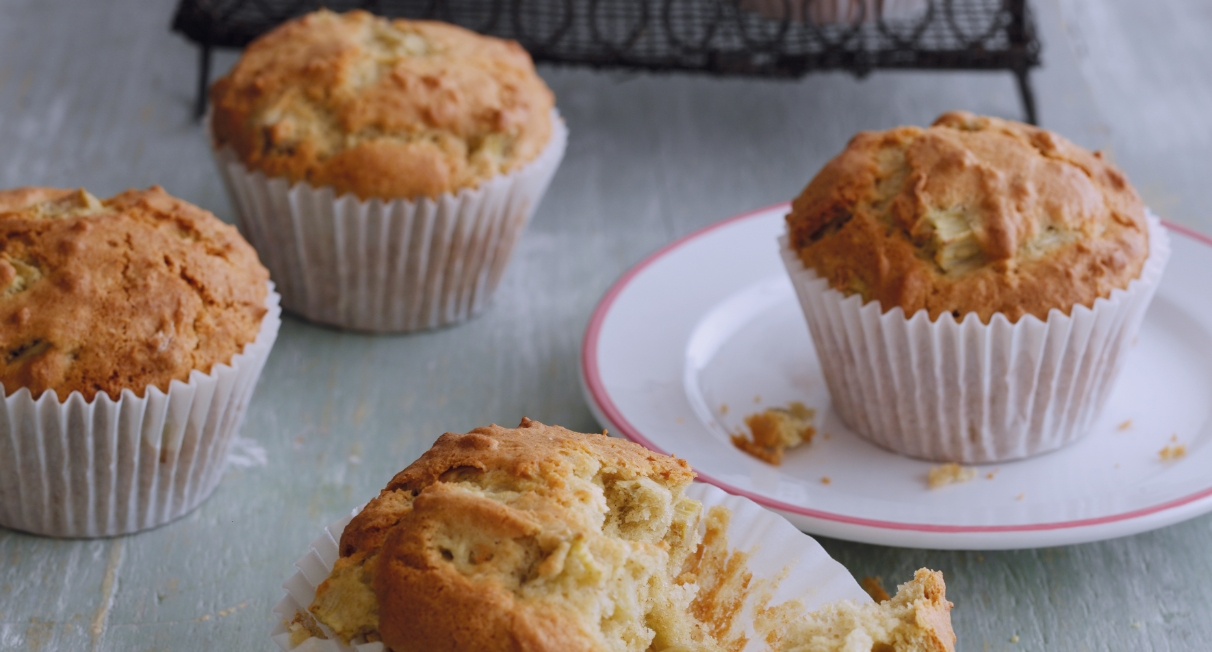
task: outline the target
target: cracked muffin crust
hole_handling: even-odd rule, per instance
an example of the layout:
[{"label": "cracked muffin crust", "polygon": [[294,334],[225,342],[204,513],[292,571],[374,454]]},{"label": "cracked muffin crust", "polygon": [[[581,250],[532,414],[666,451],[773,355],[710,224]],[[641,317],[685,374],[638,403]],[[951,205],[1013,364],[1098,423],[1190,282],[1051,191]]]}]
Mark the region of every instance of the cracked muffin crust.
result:
[{"label": "cracked muffin crust", "polygon": [[337,195],[352,193],[364,200],[429,197],[476,186],[488,178],[513,171],[538,156],[551,137],[554,96],[535,71],[531,57],[515,42],[483,36],[459,27],[435,21],[386,20],[359,10],[341,14],[320,10],[282,25],[250,44],[231,72],[211,86],[212,132],[217,147],[231,146],[246,166],[272,176],[334,189]]},{"label": "cracked muffin crust", "polygon": [[727,541],[733,511],[718,504],[705,511],[703,504],[682,494],[695,475],[684,462],[605,435],[582,434],[524,419],[516,430],[493,425],[461,435],[446,432],[423,456],[399,474],[345,528],[339,540],[339,556],[308,608],[283,622],[294,646],[333,634],[348,645],[380,640],[389,652],[426,651],[737,652],[751,647],[790,652],[954,652],[954,638],[942,574],[923,569],[890,600],[877,604],[838,601],[808,614],[799,598],[773,605],[774,594],[790,566],[773,578],[755,579],[748,562],[763,549],[735,550]]},{"label": "cracked muffin crust", "polygon": [[516,430],[491,425],[462,435],[445,433],[426,454],[395,477],[346,528],[340,540],[340,557],[328,579],[319,588],[309,611],[345,641],[358,635],[381,641],[394,652],[456,650],[600,651],[605,650],[719,650],[690,607],[695,595],[694,578],[682,575],[685,562],[695,554],[702,504],[681,494],[695,476],[684,461],[653,453],[633,443],[524,420]]},{"label": "cracked muffin crust", "polygon": [[85,191],[29,187],[0,191],[0,378],[6,395],[27,387],[35,398],[50,389],[63,401],[76,390],[89,402],[100,392],[116,400],[125,388],[140,396],[151,384],[166,391],[172,379],[186,381],[192,369],[208,373],[215,363],[226,363],[256,337],[265,312],[268,273],[234,227],[224,224],[207,211],[171,196],[162,189],[130,190],[101,201]]},{"label": "cracked muffin crust", "polygon": [[1102,158],[1050,132],[1026,124],[953,111],[940,116],[930,128],[901,127],[882,132],[859,132],[839,155],[825,166],[794,201],[787,219],[791,246],[805,266],[813,269],[839,291],[880,302],[883,312],[901,306],[907,317],[926,309],[931,320],[948,311],[958,319],[971,312],[987,323],[996,312],[1013,322],[1030,313],[1044,321],[1052,308],[1068,314],[1075,305],[1089,306],[1139,276],[1149,249],[1144,205],[1123,174]]}]

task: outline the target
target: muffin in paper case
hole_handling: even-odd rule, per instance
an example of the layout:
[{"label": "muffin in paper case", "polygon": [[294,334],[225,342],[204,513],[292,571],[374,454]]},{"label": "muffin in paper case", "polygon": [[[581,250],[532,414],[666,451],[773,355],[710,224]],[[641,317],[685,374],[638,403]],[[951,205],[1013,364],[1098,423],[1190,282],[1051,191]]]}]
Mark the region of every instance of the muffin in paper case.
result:
[{"label": "muffin in paper case", "polygon": [[779,238],[781,254],[806,317],[835,411],[852,430],[878,445],[909,456],[937,461],[980,463],[1007,461],[1051,451],[1077,440],[1090,429],[1101,410],[1161,278],[1170,250],[1168,235],[1156,215],[1148,213],[1149,255],[1138,278],[1088,307],[1077,305],[1067,315],[1053,308],[1045,322],[1030,314],[1012,323],[998,312],[987,325],[971,313],[958,321],[948,312],[932,323],[924,310],[907,317],[900,306],[882,314],[879,302],[864,303],[859,295],[843,295],[801,262],[785,235]]},{"label": "muffin in paper case", "polygon": [[[713,486],[696,482],[686,488],[685,495],[703,503],[704,511],[721,504],[731,512],[727,534],[729,552],[740,551],[750,552],[747,569],[753,574],[753,586],[763,584],[774,587],[771,596],[759,591],[749,591],[738,622],[745,624],[748,643],[744,650],[767,650],[764,637],[755,633],[752,616],[760,601],[769,598],[769,605],[778,605],[789,600],[798,600],[806,613],[842,599],[865,605],[872,601],[842,565],[837,562],[812,538],[800,532],[783,518],[748,499],[731,495]],[[275,624],[270,635],[282,650],[290,652],[384,652],[383,643],[354,640],[347,646],[321,623],[310,621],[326,638],[315,637],[295,621],[298,614],[306,615],[317,588],[329,575],[339,555],[338,542],[352,515],[332,524],[311,544],[309,552],[296,562],[297,572],[283,585],[286,595],[273,609]]]},{"label": "muffin in paper case", "polygon": [[248,169],[230,148],[212,150],[237,213],[238,225],[278,284],[284,308],[315,322],[358,331],[403,332],[436,328],[462,322],[482,311],[488,305],[520,236],[539,203],[562,158],[569,133],[557,111],[552,110],[552,138],[536,158],[515,171],[489,179],[477,187],[431,198],[363,201],[351,194],[336,196],[332,188],[290,182]]},{"label": "muffin in paper case", "polygon": [[270,282],[266,302],[267,310],[256,337],[226,363],[215,364],[207,373],[194,369],[187,382],[172,380],[166,393],[154,385],[144,389],[141,396],[126,388],[117,401],[101,391],[90,403],[77,391],[61,402],[54,391],[45,391],[36,401],[25,387],[0,399],[0,526],[54,537],[95,537],[127,534],[163,525],[192,511],[214,491],[222,476],[230,442],[241,425],[245,410],[280,327],[280,298]]}]

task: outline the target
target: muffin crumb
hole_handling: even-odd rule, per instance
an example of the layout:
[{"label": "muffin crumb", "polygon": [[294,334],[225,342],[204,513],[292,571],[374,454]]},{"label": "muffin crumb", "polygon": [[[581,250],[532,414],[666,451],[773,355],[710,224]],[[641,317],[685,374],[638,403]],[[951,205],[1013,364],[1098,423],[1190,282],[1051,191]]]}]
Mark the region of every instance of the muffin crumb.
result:
[{"label": "muffin crumb", "polygon": [[1162,462],[1177,460],[1186,456],[1187,452],[1185,445],[1181,444],[1175,444],[1171,445],[1168,445],[1159,451],[1159,456]]},{"label": "muffin crumb", "polygon": [[936,489],[949,484],[955,484],[969,481],[976,477],[976,470],[972,468],[963,467],[956,463],[949,463],[933,467],[927,473],[927,484],[930,489]]},{"label": "muffin crumb", "polygon": [[802,620],[793,624],[781,640],[778,649],[788,652],[836,652],[840,650],[909,651],[954,652],[956,639],[950,621],[951,603],[946,600],[945,587],[941,573],[920,568],[912,581],[899,586],[896,595],[886,601],[867,604],[845,601],[831,604],[804,616]]},{"label": "muffin crumb", "polygon": [[798,401],[793,401],[785,408],[772,408],[747,416],[744,421],[750,432],[748,436],[742,432],[731,436],[732,443],[740,450],[758,459],[774,465],[780,465],[786,449],[810,442],[816,431],[812,422],[816,412]]},{"label": "muffin crumb", "polygon": [[327,641],[327,637],[319,627],[313,617],[308,613],[304,611],[298,611],[290,622],[286,623],[290,636],[290,643],[292,648],[300,645],[309,638],[314,638]]},{"label": "muffin crumb", "polygon": [[1133,420],[1129,419],[1124,421],[1117,426],[1117,430],[1124,431],[1130,429],[1132,425],[1132,421]]}]

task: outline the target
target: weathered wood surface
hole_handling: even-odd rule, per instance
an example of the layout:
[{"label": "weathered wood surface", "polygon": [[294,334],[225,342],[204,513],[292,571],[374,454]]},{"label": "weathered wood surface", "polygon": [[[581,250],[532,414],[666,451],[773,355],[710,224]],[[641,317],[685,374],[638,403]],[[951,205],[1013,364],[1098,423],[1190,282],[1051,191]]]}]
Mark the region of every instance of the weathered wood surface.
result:
[{"label": "weathered wood surface", "polygon": [[[369,497],[443,431],[461,431],[492,422],[511,424],[523,415],[576,429],[595,430],[577,382],[577,354],[583,328],[597,299],[626,268],[676,236],[740,211],[788,199],[855,130],[924,122],[952,107],[1017,118],[1019,106],[1010,74],[878,73],[861,82],[841,74],[817,75],[792,83],[544,70],[573,133],[568,154],[488,314],[464,326],[402,338],[345,334],[288,319],[247,415],[242,455],[214,496],[192,515],[159,530],[106,541],[55,541],[0,530],[0,650],[271,650],[269,612],[295,559],[322,527]],[[196,52],[167,31],[172,2],[0,0],[0,187],[29,184],[87,187],[100,195],[155,183],[228,219],[232,216],[199,127],[190,117]],[[934,552],[825,541],[827,549],[858,576],[880,575],[890,587],[924,564],[946,572],[961,650],[1208,650],[1212,642],[1212,516],[1154,532],[1096,544],[1021,552]],[[1201,0],[1142,3],[1124,0],[1043,0],[1035,3],[1045,39],[1045,69],[1035,74],[1043,123],[1090,147],[1109,147],[1155,209],[1176,220],[1212,233],[1212,194],[1207,161],[1212,139],[1212,7]]]}]

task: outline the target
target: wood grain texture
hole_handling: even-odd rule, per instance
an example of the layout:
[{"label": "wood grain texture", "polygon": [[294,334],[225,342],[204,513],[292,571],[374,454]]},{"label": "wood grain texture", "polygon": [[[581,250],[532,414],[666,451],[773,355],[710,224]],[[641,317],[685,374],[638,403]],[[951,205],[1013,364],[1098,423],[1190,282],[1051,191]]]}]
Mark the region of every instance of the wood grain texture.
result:
[{"label": "wood grain texture", "polygon": [[[822,74],[791,83],[543,69],[572,132],[568,153],[488,313],[463,326],[411,336],[375,337],[344,333],[287,319],[246,418],[239,458],[214,496],[193,514],[158,530],[114,540],[56,541],[0,530],[0,650],[271,650],[269,613],[296,558],[322,527],[367,499],[442,433],[494,422],[513,426],[523,415],[580,430],[597,429],[578,388],[577,359],[582,330],[597,299],[624,270],[673,238],[740,211],[787,200],[856,130],[925,122],[953,107],[1014,118],[1020,110],[1009,73],[877,73],[860,82],[844,74]],[[231,212],[199,126],[190,118],[195,66],[194,48],[167,31],[172,2],[0,0],[0,187],[33,184],[87,187],[100,196],[155,183],[230,220]],[[962,650],[1206,650],[1212,637],[1212,518],[1206,517],[1151,533],[1097,544],[1019,552],[936,552],[823,541],[856,576],[882,576],[888,589],[923,565],[945,571]],[[1044,30],[1046,68],[1034,74],[1043,124],[1089,147],[1109,146],[1153,204],[1178,221],[1212,232],[1205,158],[1212,129],[1212,58],[1205,36],[1212,28],[1212,14],[1201,0],[1137,3],[1132,0],[1043,0],[1035,6]],[[234,59],[224,55],[214,67],[224,71]]]}]

